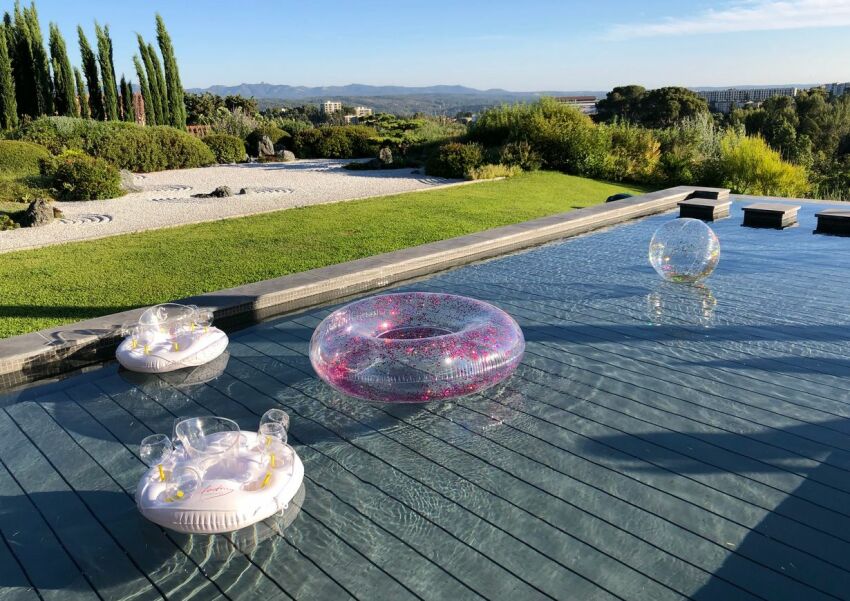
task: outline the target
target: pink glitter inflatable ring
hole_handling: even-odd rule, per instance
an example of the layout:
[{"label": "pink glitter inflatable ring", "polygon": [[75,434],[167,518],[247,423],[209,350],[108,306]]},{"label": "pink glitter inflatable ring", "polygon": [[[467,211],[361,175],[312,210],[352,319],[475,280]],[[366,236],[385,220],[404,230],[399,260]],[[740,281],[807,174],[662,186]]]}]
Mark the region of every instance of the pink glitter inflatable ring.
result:
[{"label": "pink glitter inflatable ring", "polygon": [[475,393],[501,382],[515,370],[524,355],[525,342],[521,329],[512,317],[497,307],[475,299],[456,295],[415,292],[381,295],[356,301],[332,313],[315,329],[310,346],[310,360],[318,375],[331,386],[344,394],[372,401],[411,403],[448,399]]}]

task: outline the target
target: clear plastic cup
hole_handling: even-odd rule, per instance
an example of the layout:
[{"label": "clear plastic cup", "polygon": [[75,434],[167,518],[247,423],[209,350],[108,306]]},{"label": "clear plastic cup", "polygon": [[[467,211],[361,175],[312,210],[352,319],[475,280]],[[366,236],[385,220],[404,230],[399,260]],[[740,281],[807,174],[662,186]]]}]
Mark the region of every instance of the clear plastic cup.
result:
[{"label": "clear plastic cup", "polygon": [[170,456],[174,449],[171,441],[168,436],[161,434],[154,434],[144,438],[140,444],[140,457],[143,462],[150,467],[163,464]]},{"label": "clear plastic cup", "polygon": [[240,439],[240,428],[233,420],[216,416],[201,416],[182,420],[175,425],[175,435],[182,445],[185,452],[189,458],[204,465],[211,461],[218,461],[237,456]]}]

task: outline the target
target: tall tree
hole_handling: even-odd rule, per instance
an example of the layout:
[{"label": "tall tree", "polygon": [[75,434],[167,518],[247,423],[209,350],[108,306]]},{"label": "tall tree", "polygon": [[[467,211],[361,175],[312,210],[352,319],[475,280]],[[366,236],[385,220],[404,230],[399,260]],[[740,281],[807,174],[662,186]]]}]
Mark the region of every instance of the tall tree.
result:
[{"label": "tall tree", "polygon": [[166,125],[171,123],[170,111],[170,107],[167,101],[167,95],[165,79],[161,65],[155,49],[152,44],[148,44],[147,50],[153,69],[157,84],[157,94],[161,111],[161,119],[158,124]]},{"label": "tall tree", "polygon": [[122,73],[120,81],[121,107],[122,119],[129,122],[134,122],[135,118],[133,102],[133,97],[132,84],[128,83]]},{"label": "tall tree", "polygon": [[79,116],[76,100],[75,85],[73,72],[68,55],[65,42],[56,24],[50,22],[49,29],[49,43],[53,73],[54,107],[57,114],[68,116]]},{"label": "tall tree", "polygon": [[87,119],[90,118],[89,98],[84,85],[82,75],[78,69],[74,67],[74,76],[75,80],[78,105],[80,117]]},{"label": "tall tree", "polygon": [[139,80],[139,86],[144,105],[145,113],[145,123],[149,125],[156,125],[156,117],[150,90],[144,66],[138,56],[134,55],[133,60],[137,76]]},{"label": "tall tree", "polygon": [[164,124],[163,118],[162,107],[163,97],[160,90],[155,69],[149,53],[149,45],[147,45],[141,35],[137,34],[140,56],[146,71],[149,90],[149,95],[151,100],[150,104],[153,115],[153,119],[147,121],[148,125]]},{"label": "tall tree", "polygon": [[78,30],[79,42],[83,68],[85,75],[88,91],[88,96],[91,118],[98,120],[103,120],[105,115],[103,97],[99,83],[97,58],[91,48],[82,28],[78,25]]},{"label": "tall tree", "polygon": [[17,107],[11,61],[9,56],[8,47],[6,36],[9,28],[4,24],[0,24],[0,128],[5,129],[11,129],[17,126],[18,120]]},{"label": "tall tree", "polygon": [[53,115],[53,93],[48,56],[45,47],[42,33],[34,0],[28,8],[24,8],[23,12],[29,31],[29,36],[37,96],[39,115]]},{"label": "tall tree", "polygon": [[179,71],[172,42],[161,16],[157,13],[156,17],[157,39],[162,54],[165,72],[167,98],[169,107],[170,124],[177,128],[186,129],[186,109],[184,101],[184,92],[180,78]]},{"label": "tall tree", "polygon": [[646,94],[646,90],[643,86],[637,85],[616,86],[611,92],[606,93],[606,98],[597,102],[597,120],[609,122],[617,119],[623,119],[627,121],[632,121],[638,116],[641,101]]},{"label": "tall tree", "polygon": [[95,29],[97,41],[98,53],[98,60],[100,67],[101,82],[103,91],[104,109],[107,120],[119,120],[118,88],[117,88],[113,63],[112,43],[109,34],[108,26],[102,27],[95,21]]},{"label": "tall tree", "polygon": [[17,108],[19,116],[27,115],[31,117],[39,116],[38,95],[29,30],[29,26],[19,3],[17,1],[14,8],[14,23],[8,13],[4,16],[9,40],[9,52],[12,63],[16,97]]}]

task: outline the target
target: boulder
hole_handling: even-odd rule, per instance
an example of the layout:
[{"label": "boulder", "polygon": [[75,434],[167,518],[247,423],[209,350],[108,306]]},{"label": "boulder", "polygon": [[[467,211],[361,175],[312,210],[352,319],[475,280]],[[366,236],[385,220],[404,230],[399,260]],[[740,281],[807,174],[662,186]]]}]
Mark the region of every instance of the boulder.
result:
[{"label": "boulder", "polygon": [[134,183],[134,177],[133,173],[125,169],[120,169],[120,188],[126,192],[138,192],[144,189]]},{"label": "boulder", "polygon": [[246,188],[241,188],[238,194],[239,195],[245,195],[249,193],[248,189]]},{"label": "boulder", "polygon": [[277,156],[280,160],[284,162],[288,162],[296,160],[295,154],[291,151],[283,149],[277,152]]},{"label": "boulder", "polygon": [[381,160],[377,158],[373,158],[365,163],[368,169],[381,169],[384,165]]},{"label": "boulder", "polygon": [[53,208],[49,200],[42,199],[36,199],[29,204],[21,221],[24,227],[37,227],[47,225],[53,221],[54,217]]},{"label": "boulder", "polygon": [[269,136],[263,135],[258,143],[257,154],[258,158],[268,157],[275,156],[274,146]]},{"label": "boulder", "polygon": [[392,164],[393,160],[393,156],[391,151],[388,147],[384,147],[379,150],[378,158],[383,165],[387,165]]},{"label": "boulder", "polygon": [[233,196],[231,189],[227,186],[219,186],[210,193],[203,193],[193,194],[192,197],[197,198],[221,198]]}]

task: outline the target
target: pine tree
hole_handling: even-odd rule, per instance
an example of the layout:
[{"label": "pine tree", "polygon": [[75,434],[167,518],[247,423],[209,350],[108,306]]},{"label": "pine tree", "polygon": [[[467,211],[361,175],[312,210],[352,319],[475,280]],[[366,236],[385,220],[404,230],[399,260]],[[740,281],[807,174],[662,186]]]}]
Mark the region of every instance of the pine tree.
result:
[{"label": "pine tree", "polygon": [[53,71],[54,107],[58,115],[75,116],[79,115],[76,99],[74,76],[68,56],[65,42],[56,24],[50,22],[49,29],[49,44]]},{"label": "pine tree", "polygon": [[11,61],[9,56],[7,40],[6,36],[9,28],[4,24],[0,24],[0,128],[5,129],[11,129],[16,127],[18,122],[17,107]]},{"label": "pine tree", "polygon": [[9,54],[12,62],[17,108],[19,116],[27,115],[34,118],[39,115],[38,99],[29,32],[29,27],[21,9],[20,4],[16,2],[14,9],[14,20],[13,25],[8,13],[4,18],[7,28],[7,34],[9,38]]},{"label": "pine tree", "polygon": [[135,116],[133,102],[133,95],[132,84],[128,83],[123,73],[120,80],[120,86],[122,117],[123,121],[134,122],[135,120]]},{"label": "pine tree", "polygon": [[156,125],[156,117],[150,90],[144,67],[138,56],[134,55],[133,60],[139,82],[140,90],[144,104],[145,114],[145,123],[149,125]]},{"label": "pine tree", "polygon": [[157,86],[157,94],[162,116],[159,123],[163,125],[167,125],[171,123],[170,111],[170,107],[167,101],[167,96],[166,85],[163,71],[156,52],[152,44],[148,44],[147,50],[153,69],[156,78]]},{"label": "pine tree", "polygon": [[147,122],[150,125],[164,124],[162,109],[162,105],[163,99],[159,87],[155,70],[149,52],[149,47],[144,41],[141,35],[137,34],[140,55],[145,67],[147,75],[147,79],[151,101],[151,109],[153,113],[153,119]]},{"label": "pine tree", "polygon": [[86,119],[90,118],[89,98],[84,85],[82,75],[78,69],[74,68],[74,77],[76,86],[77,99],[80,117]]},{"label": "pine tree", "polygon": [[157,13],[156,20],[157,38],[164,64],[167,98],[169,109],[170,125],[184,130],[186,126],[186,109],[184,99],[184,92],[180,78],[179,71],[172,42],[161,16]]},{"label": "pine tree", "polygon": [[98,60],[100,67],[101,82],[103,91],[104,105],[105,112],[107,120],[119,120],[118,90],[116,84],[115,74],[113,65],[112,46],[111,40],[109,34],[108,26],[102,27],[95,21],[95,29],[97,41],[98,53]]},{"label": "pine tree", "polygon": [[33,0],[29,8],[24,8],[23,12],[29,31],[29,38],[37,98],[39,115],[52,115],[54,111],[53,102],[53,93],[48,56],[46,51],[35,5]]},{"label": "pine tree", "polygon": [[103,120],[105,115],[104,110],[103,96],[101,90],[98,77],[98,70],[97,59],[91,48],[82,28],[78,25],[78,31],[80,50],[82,58],[83,70],[85,74],[88,91],[88,102],[91,118],[98,120]]}]

